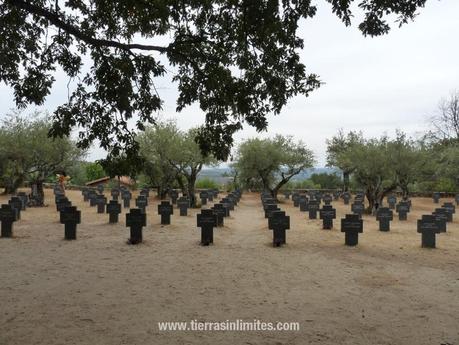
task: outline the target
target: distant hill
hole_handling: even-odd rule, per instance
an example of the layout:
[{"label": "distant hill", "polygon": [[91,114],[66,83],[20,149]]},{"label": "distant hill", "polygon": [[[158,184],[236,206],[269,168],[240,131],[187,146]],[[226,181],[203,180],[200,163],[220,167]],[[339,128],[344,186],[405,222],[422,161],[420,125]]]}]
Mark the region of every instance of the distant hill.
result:
[{"label": "distant hill", "polygon": [[[204,178],[208,178],[213,180],[220,184],[225,184],[230,178],[223,176],[230,173],[231,169],[227,167],[217,167],[215,168],[205,168],[200,172],[198,176],[198,180]],[[311,175],[315,173],[327,173],[329,174],[338,173],[340,172],[336,169],[324,167],[319,167],[317,168],[313,168],[307,169],[291,179],[291,181],[295,181],[302,180],[310,178]]]}]

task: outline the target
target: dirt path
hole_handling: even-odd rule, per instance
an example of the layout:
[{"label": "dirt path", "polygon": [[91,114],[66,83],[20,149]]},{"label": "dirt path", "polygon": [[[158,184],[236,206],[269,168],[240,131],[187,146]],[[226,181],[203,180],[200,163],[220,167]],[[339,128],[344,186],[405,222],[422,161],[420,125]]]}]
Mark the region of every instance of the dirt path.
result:
[{"label": "dirt path", "polygon": [[[416,233],[415,221],[422,213],[431,212],[434,206],[430,200],[416,199],[408,222],[393,221],[391,233],[377,232],[377,223],[370,217],[365,217],[365,229],[356,248],[344,247],[344,235],[337,229],[338,221],[350,208],[337,203],[338,218],[332,231],[321,230],[321,221],[310,221],[287,201],[282,206],[291,217],[292,229],[287,232],[287,245],[282,248],[271,248],[272,234],[268,229],[258,194],[245,194],[230,219],[225,219],[225,227],[215,230],[214,246],[204,247],[199,246],[199,231],[196,227],[196,210],[191,210],[188,217],[172,216],[172,226],[160,226],[156,208],[157,202],[152,199],[148,211],[148,225],[144,232],[145,243],[138,246],[127,246],[128,229],[124,225],[124,209],[118,225],[108,225],[108,215],[100,215],[83,203],[80,192],[69,192],[71,199],[84,212],[76,241],[63,241],[63,231],[49,193],[47,197],[51,207],[39,209],[30,209],[23,213],[23,219],[14,226],[15,239],[0,239],[0,344],[111,344],[414,344],[459,344],[459,264],[459,214],[446,233],[438,236],[437,250],[420,249],[420,235]],[[301,330],[285,332],[227,332],[159,331],[157,323],[163,321],[224,321],[238,319],[246,321],[258,320],[268,322],[298,322]]]}]

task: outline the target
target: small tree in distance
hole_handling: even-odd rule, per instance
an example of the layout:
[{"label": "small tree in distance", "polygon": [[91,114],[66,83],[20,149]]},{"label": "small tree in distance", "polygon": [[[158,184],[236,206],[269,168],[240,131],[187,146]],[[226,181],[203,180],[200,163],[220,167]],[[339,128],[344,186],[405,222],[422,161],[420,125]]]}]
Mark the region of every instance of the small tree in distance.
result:
[{"label": "small tree in distance", "polygon": [[250,181],[259,181],[264,189],[269,191],[274,198],[277,198],[277,194],[280,188],[290,181],[291,178],[297,175],[306,169],[312,167],[315,161],[312,151],[308,149],[302,141],[295,142],[292,136],[287,136],[277,135],[271,139],[249,139],[242,143],[238,148],[236,160],[234,166],[239,172],[240,176],[239,179],[247,184]]}]

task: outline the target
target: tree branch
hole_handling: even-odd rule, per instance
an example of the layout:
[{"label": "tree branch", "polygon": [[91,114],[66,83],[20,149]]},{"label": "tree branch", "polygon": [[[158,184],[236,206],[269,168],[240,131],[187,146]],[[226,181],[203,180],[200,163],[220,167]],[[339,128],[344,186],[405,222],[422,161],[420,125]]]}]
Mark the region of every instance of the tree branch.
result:
[{"label": "tree branch", "polygon": [[164,53],[168,51],[168,48],[154,45],[131,44],[127,44],[111,40],[102,39],[98,39],[84,33],[74,26],[61,20],[58,15],[38,6],[22,0],[7,0],[11,5],[24,10],[30,13],[46,19],[52,24],[68,33],[85,42],[96,47],[111,47],[129,51],[133,49],[145,50],[149,51],[154,50]]}]

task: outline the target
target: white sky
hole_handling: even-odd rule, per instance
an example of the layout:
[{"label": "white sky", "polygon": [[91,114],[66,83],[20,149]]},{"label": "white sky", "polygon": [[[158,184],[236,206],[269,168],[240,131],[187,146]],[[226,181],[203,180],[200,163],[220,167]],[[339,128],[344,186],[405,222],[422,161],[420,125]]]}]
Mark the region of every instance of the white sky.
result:
[{"label": "white sky", "polygon": [[[298,97],[291,100],[279,116],[270,116],[268,131],[260,134],[251,128],[246,128],[237,134],[235,142],[254,136],[272,136],[278,133],[293,136],[304,141],[315,152],[319,167],[325,164],[326,139],[334,135],[339,129],[363,131],[365,136],[379,136],[384,133],[393,135],[398,128],[412,135],[426,129],[428,117],[436,111],[439,100],[459,88],[459,0],[428,0],[425,8],[420,10],[417,19],[399,29],[395,24],[389,34],[378,38],[363,37],[355,26],[348,28],[333,14],[328,3],[320,2],[318,13],[314,18],[302,23],[299,34],[306,41],[301,56],[309,72],[317,73],[326,84],[306,98]],[[165,102],[160,117],[165,118],[176,118],[179,126],[185,130],[204,122],[204,115],[196,104],[179,114],[175,113],[175,101],[178,94],[175,85],[170,82],[170,75],[156,83]],[[52,111],[67,100],[67,78],[61,73],[57,73],[54,87],[44,106],[38,109]],[[14,107],[13,92],[6,86],[0,83],[0,117]],[[104,152],[97,147],[90,151],[88,159],[93,160],[104,157]]]}]

